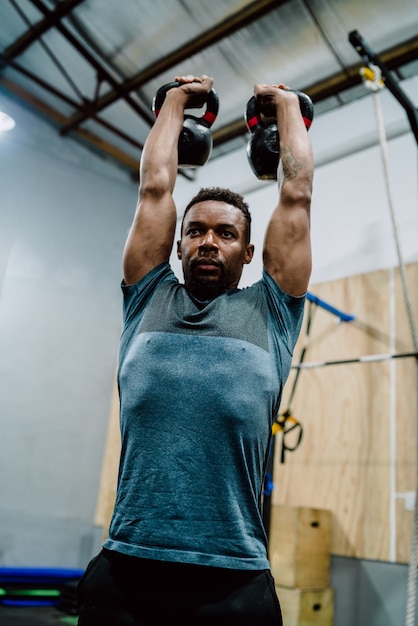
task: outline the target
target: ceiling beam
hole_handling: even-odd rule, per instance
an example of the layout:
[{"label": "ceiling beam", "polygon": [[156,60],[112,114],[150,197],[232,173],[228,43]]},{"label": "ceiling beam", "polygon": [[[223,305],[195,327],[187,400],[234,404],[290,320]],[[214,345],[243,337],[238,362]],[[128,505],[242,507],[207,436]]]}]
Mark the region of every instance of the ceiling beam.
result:
[{"label": "ceiling beam", "polygon": [[[117,96],[124,98],[128,105],[144,119],[150,123],[154,120],[148,110],[141,104],[136,102],[122,87],[107,70],[71,32],[65,25],[58,21],[56,25],[57,29],[87,62],[96,70],[99,81],[105,80],[110,84]],[[91,111],[89,102],[85,97],[78,107],[80,111],[79,115],[85,116],[84,119],[90,118],[95,111]],[[45,4],[40,0],[30,0],[34,6],[44,14],[47,19],[51,16],[51,12]],[[69,130],[65,128],[61,129],[62,135]]]},{"label": "ceiling beam", "polygon": [[63,0],[54,10],[49,13],[49,15],[32,26],[20,37],[12,44],[1,53],[0,63],[13,59],[21,54],[51,28],[55,26],[76,7],[85,0]]},{"label": "ceiling beam", "polygon": [[[290,0],[256,0],[220,22],[213,27],[201,33],[180,47],[160,59],[132,77],[124,81],[120,86],[120,90],[126,94],[138,88],[152,79],[204,49],[216,43],[248,25],[279,6],[286,4]],[[88,110],[95,113],[114,103],[121,95],[114,89],[101,97],[88,103]],[[81,112],[74,115],[63,130],[63,133],[70,131],[87,119],[88,113]]]},{"label": "ceiling beam", "polygon": [[[84,129],[75,129],[73,132],[75,138],[101,156],[106,156],[119,165],[123,166],[130,174],[132,178],[137,178],[138,172],[139,159],[133,158],[115,146],[96,135]],[[40,116],[45,118],[59,128],[66,120],[65,116],[6,77],[0,75],[0,87],[2,87],[24,104]]]},{"label": "ceiling beam", "polygon": [[[330,77],[306,88],[306,91],[314,101],[318,101],[323,100],[329,97],[335,96],[339,93],[356,86],[362,83],[362,78],[360,74],[360,68],[365,66],[364,62],[351,67],[343,72]],[[418,59],[418,36],[415,37],[379,54],[379,58],[386,66],[390,71],[397,71],[403,66]]]},{"label": "ceiling beam", "polygon": [[[99,136],[85,129],[79,128],[73,130],[71,136],[80,143],[89,148],[100,157],[109,159],[126,170],[127,170],[132,180],[137,183],[139,179],[139,172],[140,158],[134,158],[116,146],[105,140]],[[39,116],[44,118],[53,125],[58,128],[62,127],[67,118],[61,113],[32,94],[8,78],[0,75],[0,89],[3,88],[11,95],[28,108]],[[190,180],[194,180],[194,174],[184,170],[178,170],[180,175]],[[129,137],[125,137],[115,129],[109,125],[109,129],[117,134],[122,138],[131,143],[134,143]]]},{"label": "ceiling beam", "polygon": [[[360,73],[360,68],[364,66],[364,63],[359,63],[341,72],[331,76],[312,85],[308,85],[300,90],[310,95],[314,104],[331,97],[336,97],[341,93],[359,85],[363,82]],[[418,36],[417,36],[380,54],[379,57],[388,69],[392,71],[397,71],[400,67],[418,59]],[[245,134],[247,131],[244,118],[240,118],[212,132],[213,142],[214,146],[219,146],[240,136]]]},{"label": "ceiling beam", "polygon": [[[28,70],[15,61],[8,61],[8,65],[21,74],[61,101],[73,108],[77,108],[78,103],[76,102],[54,86],[40,78],[32,72]],[[143,147],[143,144],[137,141],[132,137],[115,126],[97,115],[91,117],[94,121],[136,148],[142,151]],[[63,115],[63,119],[66,119]]]}]

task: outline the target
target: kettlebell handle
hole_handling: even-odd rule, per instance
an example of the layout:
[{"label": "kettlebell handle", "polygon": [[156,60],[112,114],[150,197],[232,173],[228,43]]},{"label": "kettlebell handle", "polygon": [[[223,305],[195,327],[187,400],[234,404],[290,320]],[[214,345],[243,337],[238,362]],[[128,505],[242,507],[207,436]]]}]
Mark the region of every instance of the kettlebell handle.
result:
[{"label": "kettlebell handle", "polygon": [[[266,126],[261,117],[261,112],[259,104],[254,95],[248,101],[245,113],[245,122],[248,130],[253,133]],[[308,95],[303,92],[295,90],[288,90],[298,94],[301,113],[306,129],[309,130],[313,119],[313,110],[314,112],[312,101]],[[267,124],[271,124],[271,120],[270,122]]]},{"label": "kettlebell handle", "polygon": [[[187,117],[191,117],[197,120],[208,128],[212,126],[217,116],[219,108],[219,98],[213,87],[207,96],[206,103],[206,110],[200,118],[193,116],[184,116]],[[156,93],[153,100],[152,108],[155,118],[157,118],[163,104],[166,94],[169,89],[176,88],[185,83],[174,81],[160,87]]]}]

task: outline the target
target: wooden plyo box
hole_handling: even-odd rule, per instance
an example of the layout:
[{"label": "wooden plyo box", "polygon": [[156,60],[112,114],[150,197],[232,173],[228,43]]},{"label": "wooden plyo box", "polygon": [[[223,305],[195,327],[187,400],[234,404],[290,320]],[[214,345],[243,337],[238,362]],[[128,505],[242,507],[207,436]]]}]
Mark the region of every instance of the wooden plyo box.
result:
[{"label": "wooden plyo box", "polygon": [[285,587],[275,586],[279,599],[282,611],[283,623],[286,626],[332,626],[334,613],[334,594],[331,588],[313,590],[291,589]]},{"label": "wooden plyo box", "polygon": [[315,589],[323,589],[329,587],[330,567],[331,533],[331,511],[325,510],[279,505],[273,505],[271,509],[269,547],[269,554],[272,572],[276,585],[310,590]]}]

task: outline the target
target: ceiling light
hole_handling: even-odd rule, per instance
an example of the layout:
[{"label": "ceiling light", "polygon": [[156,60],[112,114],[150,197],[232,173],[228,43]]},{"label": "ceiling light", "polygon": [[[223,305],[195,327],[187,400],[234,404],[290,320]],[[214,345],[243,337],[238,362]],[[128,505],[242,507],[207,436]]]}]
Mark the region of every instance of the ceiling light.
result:
[{"label": "ceiling light", "polygon": [[8,131],[12,130],[15,126],[15,120],[10,116],[6,113],[2,111],[0,111],[0,131]]}]

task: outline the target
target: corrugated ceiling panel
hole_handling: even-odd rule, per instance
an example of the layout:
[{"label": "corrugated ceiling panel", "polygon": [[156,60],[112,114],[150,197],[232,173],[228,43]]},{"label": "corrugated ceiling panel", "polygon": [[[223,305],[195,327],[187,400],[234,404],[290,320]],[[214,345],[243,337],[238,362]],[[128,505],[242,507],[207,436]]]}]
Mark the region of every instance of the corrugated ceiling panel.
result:
[{"label": "corrugated ceiling panel", "polygon": [[22,0],[16,4],[19,10],[16,10],[7,0],[3,0],[0,4],[0,44],[2,49],[6,48],[22,35],[28,30],[28,24],[25,17],[29,20],[29,23],[35,23],[39,20],[41,16],[38,10],[31,4],[29,0]]},{"label": "corrugated ceiling panel", "polygon": [[125,0],[121,2],[97,0],[87,0],[74,11],[74,23],[79,25],[103,51],[105,56],[127,76],[135,73],[164,56],[226,17],[232,11],[238,10],[246,2],[238,2],[188,3],[172,0],[154,0],[146,2],[139,2],[135,0]]},{"label": "corrugated ceiling panel", "polygon": [[418,2],[413,0],[309,0],[308,4],[317,17],[318,21],[332,44],[341,54],[349,65],[359,60],[354,50],[348,42],[348,33],[353,30],[359,30],[370,46],[378,53],[412,37],[416,36],[418,32]]}]

